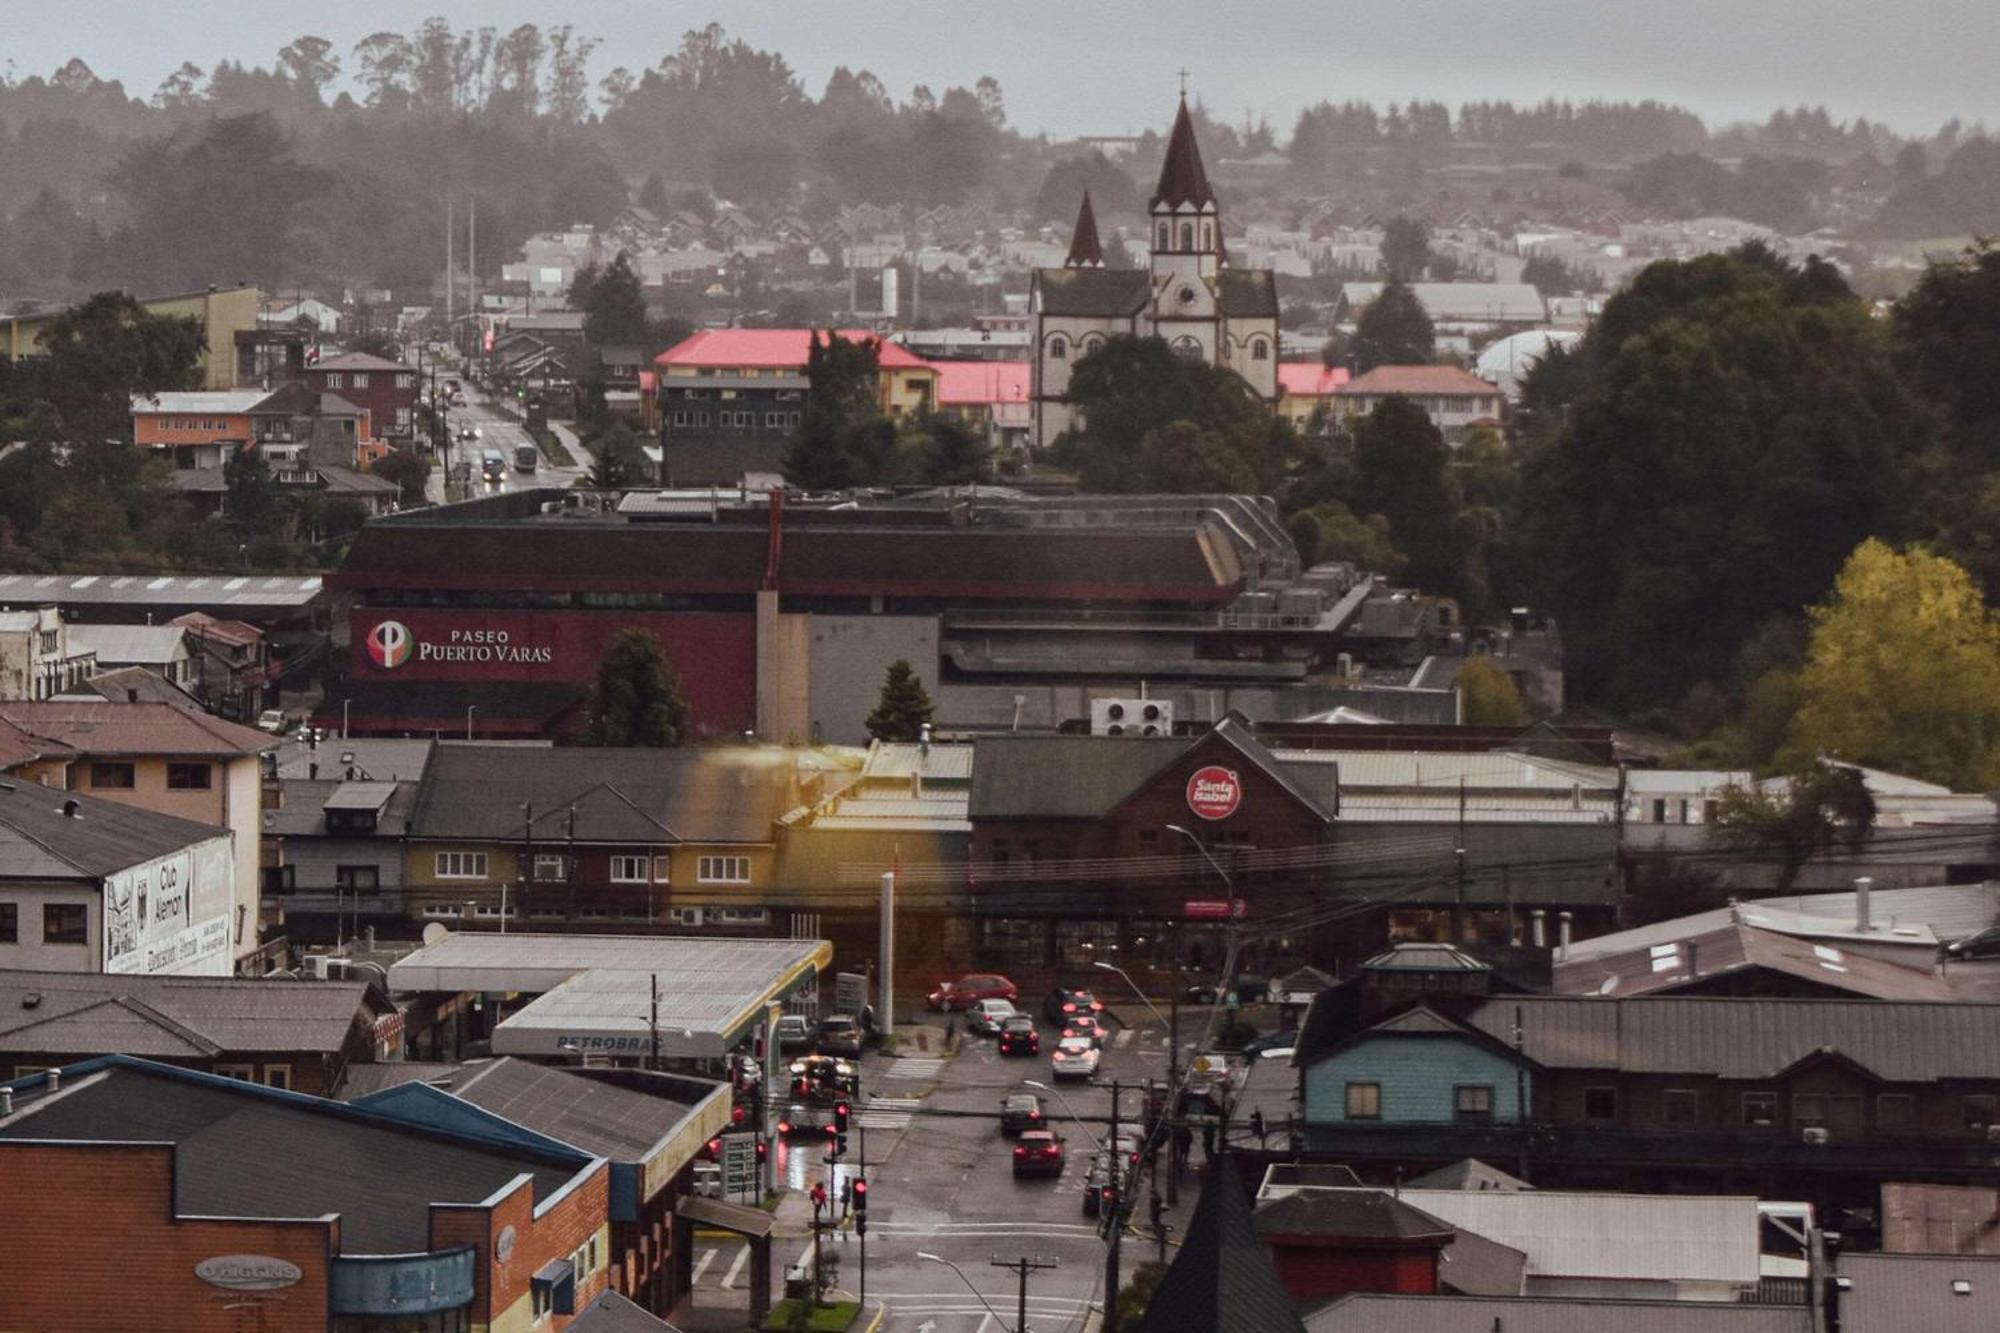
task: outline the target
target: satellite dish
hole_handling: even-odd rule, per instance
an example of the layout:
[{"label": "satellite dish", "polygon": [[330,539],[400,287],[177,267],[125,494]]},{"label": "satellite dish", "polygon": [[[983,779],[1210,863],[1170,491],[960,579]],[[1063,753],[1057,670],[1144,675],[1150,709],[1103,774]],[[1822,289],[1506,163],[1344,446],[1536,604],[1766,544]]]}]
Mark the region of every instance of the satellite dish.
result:
[{"label": "satellite dish", "polygon": [[449,936],[450,932],[442,923],[433,922],[426,925],[422,933],[422,939],[425,946],[430,946],[440,943]]}]

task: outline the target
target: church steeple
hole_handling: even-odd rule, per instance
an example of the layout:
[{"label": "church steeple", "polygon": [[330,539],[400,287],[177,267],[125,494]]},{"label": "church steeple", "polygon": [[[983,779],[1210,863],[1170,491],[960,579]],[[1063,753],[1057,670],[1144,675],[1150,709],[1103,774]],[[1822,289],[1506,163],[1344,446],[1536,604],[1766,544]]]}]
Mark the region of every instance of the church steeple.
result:
[{"label": "church steeple", "polygon": [[1195,211],[1214,210],[1216,201],[1205,175],[1187,103],[1183,95],[1169,139],[1160,177],[1149,210],[1155,214],[1177,210]]},{"label": "church steeple", "polygon": [[1101,269],[1105,264],[1089,192],[1085,190],[1070,247],[1064,266],[1068,268],[1092,267]]}]

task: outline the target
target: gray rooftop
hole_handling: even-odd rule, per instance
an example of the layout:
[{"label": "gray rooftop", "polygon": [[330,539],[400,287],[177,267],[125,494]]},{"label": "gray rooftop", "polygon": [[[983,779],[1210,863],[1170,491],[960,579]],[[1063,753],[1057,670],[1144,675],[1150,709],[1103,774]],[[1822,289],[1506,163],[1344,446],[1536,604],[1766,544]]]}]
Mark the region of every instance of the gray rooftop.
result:
[{"label": "gray rooftop", "polygon": [[73,624],[66,627],[71,652],[95,654],[100,664],[106,667],[133,665],[165,666],[188,656],[184,627],[176,625],[147,625],[119,624],[109,625]]},{"label": "gray rooftop", "polygon": [[[307,778],[316,763],[321,777],[340,777],[350,765],[358,770],[356,776],[382,781],[419,780],[435,743],[428,739],[417,740],[331,737],[313,746],[296,736],[285,739],[278,751],[278,776],[282,779]],[[337,700],[330,709],[338,710]]]},{"label": "gray rooftop", "polygon": [[[425,1078],[430,1085],[521,1125],[596,1155],[624,1162],[642,1162],[692,1114],[696,1105],[608,1084],[568,1071],[507,1056],[463,1065],[446,1075]],[[724,1085],[708,1084],[711,1092]]]},{"label": "gray rooftop", "polygon": [[0,970],[0,1050],[16,1056],[33,1053],[72,1056],[126,1054],[166,1059],[201,1058],[233,1052],[340,1052],[357,1023],[370,1023],[374,1011],[363,983],[32,972]]},{"label": "gray rooftop", "polygon": [[2000,1258],[1985,1256],[1948,1256],[1875,1253],[1845,1253],[1838,1259],[1837,1274],[1851,1284],[1839,1295],[1840,1327],[1846,1333],[1988,1333],[2000,1324]]},{"label": "gray rooftop", "polygon": [[222,1079],[116,1063],[110,1068],[65,1081],[60,1093],[36,1097],[0,1124],[0,1139],[174,1143],[175,1211],[182,1215],[294,1218],[338,1214],[343,1254],[409,1254],[430,1249],[430,1207],[437,1203],[478,1204],[528,1173],[538,1207],[586,1169],[582,1153],[573,1160],[520,1148],[500,1149],[382,1120],[336,1103]]},{"label": "gray rooftop", "polygon": [[1339,1298],[1306,1319],[1307,1333],[1372,1333],[1393,1329],[1397,1333],[1488,1333],[1497,1328],[1507,1333],[1744,1333],[1812,1333],[1811,1311],[1802,1306],[1762,1306],[1703,1301],[1648,1301],[1522,1297],[1417,1296],[1356,1293]]},{"label": "gray rooftop", "polygon": [[59,604],[70,605],[198,605],[216,607],[305,607],[322,594],[322,579],[317,576],[0,574],[0,604],[17,605]]},{"label": "gray rooftop", "polygon": [[719,1056],[771,1001],[810,981],[831,962],[831,945],[818,940],[454,933],[405,957],[390,968],[391,989],[400,992],[520,991],[541,997],[506,1018],[493,1036],[496,1053],[557,1056],[565,1051],[564,1041],[577,1040],[583,1049],[641,1054],[650,1048],[652,981],[659,980],[658,1028],[664,1057]]},{"label": "gray rooftop", "polygon": [[[0,879],[97,879],[215,838],[228,837],[227,830],[86,795],[65,792],[20,779],[0,781]],[[64,815],[64,807],[73,801],[75,815]]]},{"label": "gray rooftop", "polygon": [[[1928,886],[1900,889],[1875,889],[1871,895],[1871,919],[1883,935],[1893,939],[1892,926],[1927,927],[1938,940],[1949,944],[2000,924],[2000,883]],[[1574,942],[1566,952],[1564,961],[1574,961],[1654,946],[1725,925],[1733,914],[1728,906]],[[1855,919],[1856,897],[1852,891],[1761,898],[1743,905],[1744,911],[1777,919],[1776,913],[1788,913],[1808,920],[1801,925],[1772,927],[1812,933],[1850,933]]]}]

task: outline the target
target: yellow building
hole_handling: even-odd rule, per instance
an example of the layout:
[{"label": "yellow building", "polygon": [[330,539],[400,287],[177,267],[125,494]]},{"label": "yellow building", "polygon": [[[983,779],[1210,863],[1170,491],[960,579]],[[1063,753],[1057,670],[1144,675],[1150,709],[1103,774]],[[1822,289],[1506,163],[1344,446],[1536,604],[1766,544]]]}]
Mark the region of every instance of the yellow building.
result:
[{"label": "yellow building", "polygon": [[[152,315],[195,318],[203,328],[204,352],[200,388],[215,391],[239,388],[241,381],[237,350],[237,333],[257,330],[263,297],[256,287],[241,286],[142,300],[139,304]],[[0,319],[0,348],[11,361],[35,354],[46,329],[62,311],[54,310],[38,314]]]}]

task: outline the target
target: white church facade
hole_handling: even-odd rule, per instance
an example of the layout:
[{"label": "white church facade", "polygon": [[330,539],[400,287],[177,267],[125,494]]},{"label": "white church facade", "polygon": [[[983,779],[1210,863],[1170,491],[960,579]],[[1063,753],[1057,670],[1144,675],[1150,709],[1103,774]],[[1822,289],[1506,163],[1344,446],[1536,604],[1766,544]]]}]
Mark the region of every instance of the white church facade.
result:
[{"label": "white church facade", "polygon": [[1078,422],[1067,392],[1073,364],[1115,334],[1162,337],[1180,355],[1235,371],[1269,404],[1278,401],[1279,312],[1274,271],[1231,268],[1223,243],[1220,210],[1201,161],[1185,99],[1173,126],[1156,191],[1151,198],[1148,266],[1142,269],[1106,269],[1090,201],[1086,194],[1065,266],[1033,273],[1030,304],[1034,337],[1031,389],[1035,446],[1045,448]]}]

